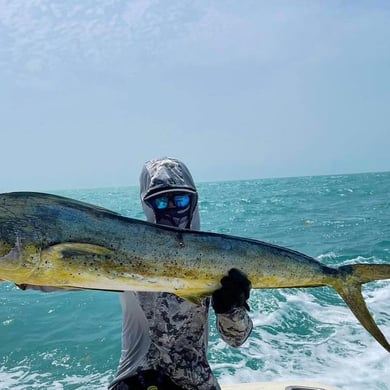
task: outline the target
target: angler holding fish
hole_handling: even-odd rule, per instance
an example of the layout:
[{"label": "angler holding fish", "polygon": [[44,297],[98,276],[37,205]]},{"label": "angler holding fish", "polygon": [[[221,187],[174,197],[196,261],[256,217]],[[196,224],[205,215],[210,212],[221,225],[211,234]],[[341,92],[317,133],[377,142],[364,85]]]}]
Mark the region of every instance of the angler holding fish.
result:
[{"label": "angler holding fish", "polygon": [[[159,389],[221,389],[207,361],[207,353],[210,297],[206,296],[195,303],[168,292],[166,288],[143,292],[141,287],[139,291],[126,291],[121,294],[123,317],[122,352],[118,371],[109,389],[142,389],[154,385]],[[200,221],[198,203],[198,194],[192,176],[184,163],[175,159],[164,158],[146,162],[141,173],[140,184],[142,206],[149,222],[184,229],[200,230]],[[246,276],[236,269],[231,269],[228,274],[222,278],[222,287],[213,292],[212,305],[216,313],[217,327],[223,339],[233,347],[238,347],[247,339],[252,329],[252,322],[247,313],[250,283]],[[61,258],[66,251],[67,256],[92,256],[95,248],[87,244],[79,245],[67,244],[52,251],[58,251]],[[23,283],[20,287],[45,291],[56,290],[56,287],[27,285]],[[105,249],[96,248],[97,254],[109,254]],[[144,245],[149,245],[145,238]],[[116,265],[111,270],[115,273]],[[39,281],[45,286],[44,280]],[[127,234],[133,234],[130,229]],[[167,285],[172,284],[167,279]]]},{"label": "angler holding fish", "polygon": [[[13,193],[0,195],[0,278],[19,284],[46,286],[54,288],[74,288],[121,291],[124,314],[123,352],[118,373],[111,388],[123,388],[136,382],[142,387],[149,380],[170,381],[179,388],[218,389],[219,385],[212,374],[206,359],[208,295],[217,314],[218,328],[223,338],[234,346],[239,346],[249,335],[252,325],[246,310],[250,289],[331,286],[340,294],[357,318],[385,349],[390,352],[390,345],[368,311],[361,293],[361,285],[374,280],[390,279],[390,264],[356,264],[330,268],[310,257],[296,251],[255,240],[199,231],[199,219],[196,189],[190,174],[183,164],[175,160],[164,159],[147,163],[141,175],[141,198],[148,222],[126,218],[110,211],[80,202],[52,195],[31,193]],[[162,376],[161,367],[168,378]],[[144,372],[138,376],[138,368]]]},{"label": "angler holding fish", "polygon": [[[123,315],[122,354],[118,372],[110,389],[141,389],[153,385],[160,389],[221,389],[207,361],[208,325],[208,317],[210,298],[206,296],[196,304],[171,293],[159,292],[138,292],[126,291],[121,296]],[[140,187],[142,207],[149,222],[186,229],[200,230],[200,223],[198,204],[198,194],[192,177],[187,167],[180,161],[173,159],[159,159],[145,163],[140,178]],[[247,339],[252,328],[252,323],[246,311],[246,301],[249,297],[250,282],[239,271],[232,271],[229,277],[225,277],[224,286],[214,293],[213,305],[217,313],[217,326],[222,337],[231,345],[237,347]]]}]

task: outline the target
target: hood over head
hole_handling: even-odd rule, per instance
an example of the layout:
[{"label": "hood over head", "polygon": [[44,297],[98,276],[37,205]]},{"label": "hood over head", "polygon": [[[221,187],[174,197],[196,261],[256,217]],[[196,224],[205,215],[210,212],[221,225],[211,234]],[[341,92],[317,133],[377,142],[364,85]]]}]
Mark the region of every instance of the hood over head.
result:
[{"label": "hood over head", "polygon": [[149,160],[144,165],[140,177],[140,194],[142,206],[149,222],[160,223],[157,218],[153,209],[147,201],[150,199],[162,195],[177,192],[185,192],[191,194],[191,203],[189,207],[188,220],[185,224],[173,225],[176,226],[190,228],[196,230],[200,228],[199,212],[198,207],[198,195],[194,181],[189,170],[183,162],[173,158],[164,157],[159,159]]}]

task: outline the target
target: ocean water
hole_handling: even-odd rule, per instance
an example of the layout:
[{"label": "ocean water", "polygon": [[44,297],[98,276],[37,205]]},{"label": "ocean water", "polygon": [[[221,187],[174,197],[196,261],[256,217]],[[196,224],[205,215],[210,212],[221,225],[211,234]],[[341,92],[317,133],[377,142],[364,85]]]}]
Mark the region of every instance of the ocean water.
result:
[{"label": "ocean water", "polygon": [[[301,251],[330,266],[354,263],[390,263],[390,173],[380,173],[205,183],[199,184],[202,230],[211,231],[258,239]],[[217,336],[212,313],[210,321],[209,361],[221,383],[234,383],[256,381],[310,380],[331,384],[345,390],[390,390],[390,355],[361,326],[338,295],[328,287],[307,289],[260,290],[252,291],[250,300],[251,312],[255,327],[248,341],[239,349],[230,348]],[[121,312],[118,294],[102,292],[65,292],[48,294],[31,291],[21,291],[11,283],[0,283],[0,389],[105,389],[116,371],[121,349]],[[144,219],[139,202],[137,187],[63,191],[56,193],[107,207],[129,217]],[[390,340],[390,280],[367,284],[364,288],[364,298],[385,336]]]}]

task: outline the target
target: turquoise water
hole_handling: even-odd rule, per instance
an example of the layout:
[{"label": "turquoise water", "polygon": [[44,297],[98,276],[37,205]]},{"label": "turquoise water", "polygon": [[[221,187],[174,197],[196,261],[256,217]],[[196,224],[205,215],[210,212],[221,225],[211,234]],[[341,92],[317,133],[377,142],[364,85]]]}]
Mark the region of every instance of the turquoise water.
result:
[{"label": "turquoise water", "polygon": [[[376,263],[390,263],[390,173],[363,174],[206,183],[199,184],[202,229],[264,240],[304,252],[331,266],[357,262]],[[221,383],[232,383],[254,381],[286,381],[292,379],[319,381],[335,385],[344,390],[379,390],[390,389],[390,355],[362,327],[334,291],[328,288],[253,291],[250,298],[251,314],[256,327],[247,343],[239,349],[231,349],[219,339],[215,331],[213,314],[210,321],[211,333],[209,353],[210,362]],[[0,389],[104,389],[115,373],[120,353],[121,314],[118,294],[101,292],[68,292],[47,294],[20,290],[10,283],[1,283],[0,291]],[[107,188],[105,189],[62,191],[57,193],[106,207],[131,217],[143,219],[137,188]],[[384,334],[390,341],[390,280],[368,284],[364,289],[364,295],[369,306]]]}]

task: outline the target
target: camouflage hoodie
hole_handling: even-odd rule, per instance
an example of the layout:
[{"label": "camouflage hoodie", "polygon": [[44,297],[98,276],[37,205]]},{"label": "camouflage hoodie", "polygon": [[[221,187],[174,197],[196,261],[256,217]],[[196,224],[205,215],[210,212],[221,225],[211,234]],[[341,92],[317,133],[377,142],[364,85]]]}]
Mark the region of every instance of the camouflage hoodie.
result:
[{"label": "camouflage hoodie", "polygon": [[[207,354],[210,298],[203,299],[200,306],[168,293],[140,292],[127,292],[120,294],[123,313],[122,353],[118,371],[111,387],[117,382],[142,370],[152,369],[161,370],[177,384],[185,389],[214,390],[221,389],[207,361]],[[142,205],[148,221],[156,223],[156,217],[153,210],[147,201],[149,197],[178,190],[190,193],[192,197],[190,216],[187,227],[196,230],[200,228],[197,191],[190,172],[183,163],[174,159],[164,158],[146,162],[140,177],[140,192]],[[252,322],[244,308],[238,308],[229,313],[217,315],[217,328],[222,338],[231,346],[238,347],[246,340],[252,330]]]}]

